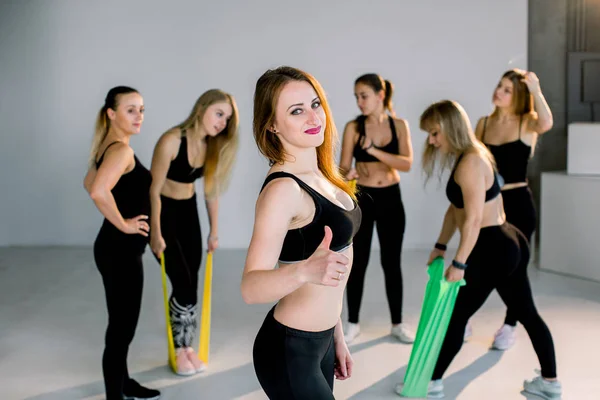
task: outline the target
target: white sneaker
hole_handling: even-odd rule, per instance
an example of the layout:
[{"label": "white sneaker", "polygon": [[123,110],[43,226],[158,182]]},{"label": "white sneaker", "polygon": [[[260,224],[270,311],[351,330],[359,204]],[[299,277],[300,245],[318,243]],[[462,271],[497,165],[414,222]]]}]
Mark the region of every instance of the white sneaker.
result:
[{"label": "white sneaker", "polygon": [[516,338],[516,331],[515,333],[516,328],[505,324],[496,332],[494,341],[492,347],[498,350],[507,350],[515,344]]},{"label": "white sneaker", "polygon": [[[444,390],[443,383],[441,379],[437,380],[433,380],[429,382],[428,388],[427,399],[441,399],[445,397],[443,391]],[[401,393],[403,389],[404,383],[398,383],[395,388],[395,393],[402,397]]]},{"label": "white sneaker", "polygon": [[401,342],[409,344],[414,342],[415,336],[413,332],[409,330],[406,324],[402,323],[401,324],[392,326],[391,331],[391,335],[396,337]]},{"label": "white sneaker", "polygon": [[470,322],[471,321],[468,321],[465,330],[464,337],[464,341],[467,341],[473,334],[472,326]]},{"label": "white sneaker", "polygon": [[347,323],[346,329],[344,331],[344,338],[347,344],[350,344],[360,333],[360,325],[355,323]]},{"label": "white sneaker", "polygon": [[523,384],[525,392],[533,394],[541,397],[547,400],[560,400],[562,395],[562,385],[557,381],[548,381],[544,379],[540,376],[538,376],[531,380],[525,380]]}]

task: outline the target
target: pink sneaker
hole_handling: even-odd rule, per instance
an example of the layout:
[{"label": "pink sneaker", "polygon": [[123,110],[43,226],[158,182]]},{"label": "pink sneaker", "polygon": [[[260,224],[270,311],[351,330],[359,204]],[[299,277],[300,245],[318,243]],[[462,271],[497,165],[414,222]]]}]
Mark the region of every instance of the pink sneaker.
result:
[{"label": "pink sneaker", "polygon": [[190,347],[186,348],[186,354],[190,363],[191,363],[196,372],[198,373],[202,372],[206,370],[206,364],[198,358],[198,356],[194,349]]},{"label": "pink sneaker", "polygon": [[176,374],[184,376],[194,375],[196,372],[195,368],[188,358],[186,350],[184,348],[180,348],[176,350]]}]

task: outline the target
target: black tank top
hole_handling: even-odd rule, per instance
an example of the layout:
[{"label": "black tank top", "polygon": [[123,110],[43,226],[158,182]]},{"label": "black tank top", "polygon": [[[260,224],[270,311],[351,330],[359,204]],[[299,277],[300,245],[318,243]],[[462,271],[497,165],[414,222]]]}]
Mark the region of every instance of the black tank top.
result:
[{"label": "black tank top", "polygon": [[[149,193],[152,180],[151,173],[141,163],[134,154],[135,165],[133,170],[122,175],[111,191],[116,203],[118,209],[124,219],[132,218],[142,214],[150,217],[150,197]],[[127,234],[121,231],[112,224],[109,220],[105,218],[100,233],[103,239],[108,239],[114,242],[120,249],[124,248],[143,253],[145,247],[148,242],[148,238],[138,234]],[[107,146],[104,152],[100,158],[96,163],[96,169],[98,169],[102,163],[105,154],[109,147],[118,142],[113,142]]]},{"label": "black tank top", "polygon": [[488,148],[494,157],[497,165],[498,171],[503,178],[506,184],[513,183],[526,182],[527,178],[527,172],[528,164],[531,154],[531,146],[524,143],[521,139],[521,128],[523,117],[521,116],[519,127],[519,137],[517,140],[499,145],[494,145],[485,143],[485,134],[488,117],[485,118],[482,136],[482,141]]},{"label": "black tank top", "polygon": [[324,227],[329,226],[333,233],[330,249],[337,252],[344,250],[350,246],[354,237],[360,226],[362,216],[360,207],[353,200],[354,208],[348,211],[332,202],[294,175],[286,172],[272,172],[266,179],[260,191],[271,181],[278,178],[291,178],[314,199],[315,207],[314,219],[307,225],[300,228],[287,230],[279,258],[280,263],[293,263],[307,259],[312,255],[324,238]]},{"label": "black tank top", "polygon": [[181,141],[179,150],[176,158],[171,161],[169,169],[167,173],[167,178],[174,181],[182,183],[192,183],[203,176],[204,167],[194,168],[189,164],[187,148],[187,138],[184,130],[181,135]]},{"label": "black tank top", "polygon": [[[365,126],[366,116],[361,115],[356,120],[357,124],[357,128],[359,135],[359,139],[356,144],[353,151],[353,155],[357,162],[380,162],[380,160],[366,152],[361,146],[366,138],[366,130]],[[391,154],[399,154],[399,147],[396,129],[394,121],[392,117],[388,115],[392,136],[391,141],[383,147],[373,146],[376,148]]]},{"label": "black tank top", "polygon": [[[448,183],[446,189],[446,194],[448,199],[456,208],[460,209],[464,208],[464,201],[462,192],[460,187],[455,180],[454,176],[458,165],[464,153],[459,156],[449,178]],[[493,199],[499,195],[501,191],[502,181],[502,177],[500,176],[494,170],[494,181],[491,187],[486,191],[485,202],[487,202]]]}]

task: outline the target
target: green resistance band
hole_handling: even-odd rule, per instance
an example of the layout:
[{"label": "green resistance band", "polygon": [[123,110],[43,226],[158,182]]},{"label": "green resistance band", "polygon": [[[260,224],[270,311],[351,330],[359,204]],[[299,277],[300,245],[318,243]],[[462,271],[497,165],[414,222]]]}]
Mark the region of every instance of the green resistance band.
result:
[{"label": "green resistance band", "polygon": [[433,373],[449,323],[460,287],[466,285],[465,280],[449,283],[444,276],[444,261],[443,257],[437,257],[428,267],[429,280],[427,284],[417,333],[404,379],[404,383],[401,395],[405,397],[426,397],[429,383],[432,377]]}]

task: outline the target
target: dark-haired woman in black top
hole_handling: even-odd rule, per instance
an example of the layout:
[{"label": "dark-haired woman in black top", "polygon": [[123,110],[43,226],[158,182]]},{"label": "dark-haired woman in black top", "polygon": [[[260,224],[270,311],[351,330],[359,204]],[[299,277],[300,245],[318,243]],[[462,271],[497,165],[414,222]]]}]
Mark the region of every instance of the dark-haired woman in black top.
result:
[{"label": "dark-haired woman in black top", "polygon": [[[413,154],[408,123],[403,119],[396,118],[392,105],[393,85],[376,74],[361,75],[355,82],[355,96],[362,115],[347,124],[344,133],[340,167],[347,180],[357,179],[357,198],[363,214],[361,227],[355,238],[355,255],[352,273],[349,278],[347,287],[348,323],[345,329],[347,343],[352,342],[360,333],[359,317],[366,271],[370,256],[373,231],[376,225],[380,245],[381,263],[384,272],[385,286],[392,326],[390,333],[404,343],[412,343],[415,335],[402,320],[403,286],[401,267],[402,248],[406,222],[405,212],[400,189],[400,175],[398,171],[408,172],[412,166]],[[356,168],[352,168],[353,158],[356,163]]]}]

